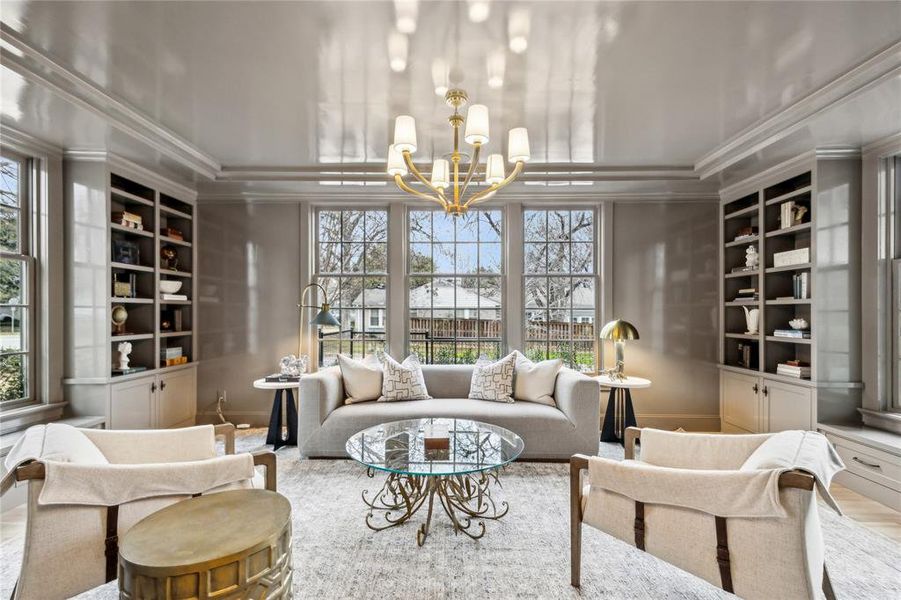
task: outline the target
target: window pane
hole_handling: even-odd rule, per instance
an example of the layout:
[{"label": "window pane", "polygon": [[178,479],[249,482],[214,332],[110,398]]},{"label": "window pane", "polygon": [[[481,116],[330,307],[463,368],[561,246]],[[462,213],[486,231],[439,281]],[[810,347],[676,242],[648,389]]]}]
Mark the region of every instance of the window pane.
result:
[{"label": "window pane", "polygon": [[365,245],[365,258],[366,262],[365,267],[367,273],[387,273],[387,257],[388,247],[386,243],[372,243]]},{"label": "window pane", "polygon": [[[409,231],[408,250],[411,275],[408,279],[409,293],[409,349],[414,349],[424,362],[456,364],[471,363],[483,352],[491,356],[499,355],[502,336],[502,295],[503,253],[500,235],[502,228],[502,212],[494,210],[487,216],[481,210],[474,210],[456,219],[440,212],[410,211],[409,216]],[[432,221],[432,236],[422,235],[423,223],[427,223],[430,217]]]},{"label": "window pane", "polygon": [[319,243],[319,272],[324,273],[337,273],[341,272],[341,244],[337,243]]},{"label": "window pane", "polygon": [[387,225],[387,211],[366,211],[365,229],[366,233],[365,239],[369,242],[387,242],[388,238]]},{"label": "window pane", "polygon": [[343,271],[351,273],[358,272],[362,273],[364,265],[363,261],[363,257],[364,244],[360,243],[342,243],[343,267]]},{"label": "window pane", "polygon": [[28,398],[27,379],[27,356],[23,354],[0,355],[0,403],[21,400]]},{"label": "window pane", "polygon": [[13,351],[24,351],[28,350],[27,343],[27,323],[25,309],[21,307],[7,306],[0,306],[0,353],[7,353]]},{"label": "window pane", "polygon": [[[525,260],[525,273],[546,274],[550,277],[526,277],[524,285],[526,349],[538,355],[546,347],[548,357],[560,357],[569,366],[582,370],[595,370],[595,278],[594,210],[532,210],[524,212]],[[538,308],[550,308],[544,312]]]},{"label": "window pane", "polygon": [[337,242],[341,241],[341,211],[320,211],[319,216],[319,240],[326,242]]},{"label": "window pane", "polygon": [[342,240],[348,242],[362,242],[365,238],[364,219],[365,211],[342,211]]},{"label": "window pane", "polygon": [[20,162],[12,160],[0,156],[0,205],[12,207],[20,207],[19,190]]},{"label": "window pane", "polygon": [[19,210],[0,206],[0,250],[11,252],[20,252],[20,235]]},{"label": "window pane", "polygon": [[387,281],[385,277],[366,277],[363,293],[363,305],[368,308],[371,307],[386,307],[386,283]]},{"label": "window pane", "polygon": [[431,222],[433,211],[410,211],[409,216],[409,234],[411,242],[419,241],[424,242],[432,241]]},{"label": "window pane", "polygon": [[535,342],[527,342],[525,350],[525,354],[531,361],[541,361],[547,359],[547,348],[544,342],[537,343]]},{"label": "window pane", "polygon": [[0,260],[0,304],[23,304],[25,300],[23,286],[25,280],[26,266],[25,261],[14,259],[4,258]]}]

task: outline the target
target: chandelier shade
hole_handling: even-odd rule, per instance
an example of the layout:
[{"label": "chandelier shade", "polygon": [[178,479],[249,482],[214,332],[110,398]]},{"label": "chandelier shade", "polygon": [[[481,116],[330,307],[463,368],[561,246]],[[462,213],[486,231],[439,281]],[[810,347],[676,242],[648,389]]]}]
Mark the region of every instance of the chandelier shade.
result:
[{"label": "chandelier shade", "polygon": [[[453,130],[453,150],[448,158],[437,158],[433,162],[429,179],[419,171],[411,159],[417,148],[416,127],[414,118],[409,115],[399,115],[395,120],[393,144],[388,147],[387,173],[393,177],[397,186],[403,191],[417,198],[437,203],[449,214],[456,216],[465,214],[471,206],[489,199],[499,190],[508,185],[519,176],[530,156],[527,128],[511,129],[508,135],[508,158],[514,166],[510,174],[506,175],[502,154],[496,153],[489,155],[485,167],[485,182],[489,187],[472,192],[467,198],[467,191],[479,168],[479,159],[482,146],[490,141],[489,112],[485,105],[473,104],[468,108],[462,140],[473,147],[470,157],[460,152],[460,130],[464,125],[464,119],[459,110],[468,100],[467,93],[461,89],[449,89],[445,95],[445,100],[454,110],[448,121]],[[413,188],[403,178],[409,174],[428,191],[421,191]],[[469,164],[465,171],[461,171],[461,163],[464,158],[469,158]]]}]

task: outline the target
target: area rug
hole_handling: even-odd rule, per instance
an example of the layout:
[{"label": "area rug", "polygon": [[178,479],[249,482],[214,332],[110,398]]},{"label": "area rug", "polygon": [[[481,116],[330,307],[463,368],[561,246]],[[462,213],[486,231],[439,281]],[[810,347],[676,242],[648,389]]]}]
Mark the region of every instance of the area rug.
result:
[{"label": "area rug", "polygon": [[[362,466],[348,460],[300,460],[294,447],[278,451],[278,490],[291,500],[294,518],[294,589],[296,598],[334,599],[355,598],[536,598],[725,598],[732,597],[713,586],[593,529],[584,528],[582,592],[569,585],[569,530],[568,465],[552,463],[514,463],[502,473],[500,495],[512,505],[509,514],[499,522],[487,522],[487,535],[478,542],[454,533],[444,512],[436,511],[429,537],[421,549],[414,538],[420,517],[400,527],[376,533],[364,526],[366,511],[360,496],[363,490],[375,491],[381,486],[382,474],[370,479]],[[827,547],[827,560],[838,598],[901,598],[901,550],[896,543],[824,508],[821,512]],[[7,540],[0,551],[3,597],[9,597],[17,570],[22,540]],[[113,583],[78,597],[95,600],[117,597]],[[238,450],[256,448],[262,440],[256,433],[239,438]],[[621,458],[621,447],[604,444],[599,453]]]}]

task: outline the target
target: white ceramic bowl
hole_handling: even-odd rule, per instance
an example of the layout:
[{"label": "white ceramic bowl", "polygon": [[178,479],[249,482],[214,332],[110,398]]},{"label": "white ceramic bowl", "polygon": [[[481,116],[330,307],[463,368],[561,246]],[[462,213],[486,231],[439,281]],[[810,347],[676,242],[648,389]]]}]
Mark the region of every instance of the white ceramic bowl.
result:
[{"label": "white ceramic bowl", "polygon": [[161,292],[167,294],[176,294],[181,288],[184,282],[173,280],[161,280],[159,283],[159,287]]}]

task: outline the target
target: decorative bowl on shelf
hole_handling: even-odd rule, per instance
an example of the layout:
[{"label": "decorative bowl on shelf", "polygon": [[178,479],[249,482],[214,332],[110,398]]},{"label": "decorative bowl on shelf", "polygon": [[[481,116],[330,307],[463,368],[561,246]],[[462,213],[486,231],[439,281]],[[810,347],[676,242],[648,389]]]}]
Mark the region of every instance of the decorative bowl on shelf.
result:
[{"label": "decorative bowl on shelf", "polygon": [[183,284],[183,281],[167,280],[160,280],[159,285],[160,292],[167,294],[174,294],[178,292],[181,288]]},{"label": "decorative bowl on shelf", "polygon": [[803,318],[796,318],[789,321],[789,325],[792,329],[799,330],[806,330],[809,326],[808,322]]}]

